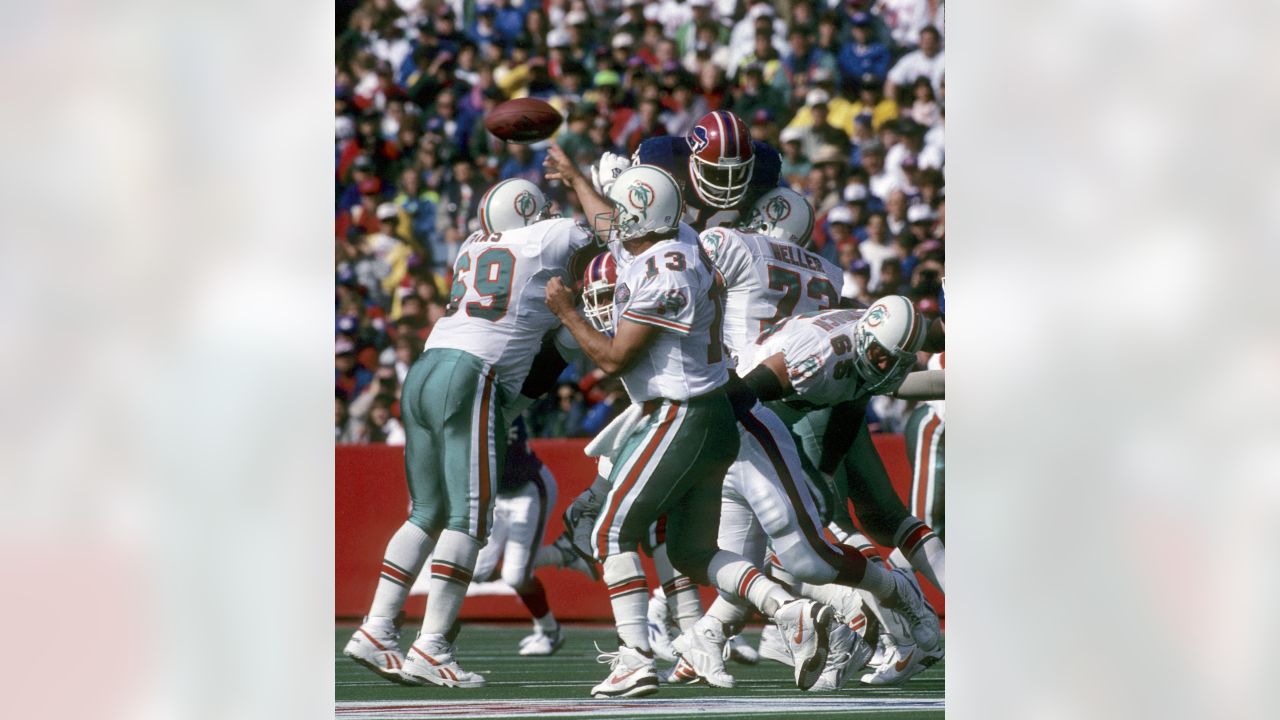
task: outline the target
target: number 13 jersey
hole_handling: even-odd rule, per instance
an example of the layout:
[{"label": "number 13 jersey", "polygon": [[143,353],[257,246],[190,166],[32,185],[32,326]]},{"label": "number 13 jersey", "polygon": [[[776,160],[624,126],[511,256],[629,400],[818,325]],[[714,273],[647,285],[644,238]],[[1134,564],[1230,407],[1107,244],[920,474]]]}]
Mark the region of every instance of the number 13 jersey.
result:
[{"label": "number 13 jersey", "polygon": [[654,326],[660,330],[656,338],[640,356],[620,377],[633,403],[659,398],[683,400],[710,392],[728,381],[722,341],[724,289],[715,269],[692,242],[668,240],[659,242],[633,258],[620,271],[614,297],[614,316],[618,324],[628,321]]},{"label": "number 13 jersey", "polygon": [[545,304],[545,288],[548,280],[556,274],[567,280],[569,261],[576,252],[594,241],[587,229],[567,217],[541,221],[529,226],[499,233],[476,234],[462,246],[454,266],[454,277],[446,316],[437,321],[426,342],[425,349],[446,348],[461,350],[476,356],[493,366],[501,386],[513,397],[521,388],[545,334],[561,324]]},{"label": "number 13 jersey", "polygon": [[793,315],[836,308],[843,285],[843,273],[831,262],[792,243],[760,234],[720,227],[706,230],[699,237],[700,244],[722,274],[727,288],[724,340],[731,356],[732,367],[737,367],[746,360],[743,355],[762,332]]}]

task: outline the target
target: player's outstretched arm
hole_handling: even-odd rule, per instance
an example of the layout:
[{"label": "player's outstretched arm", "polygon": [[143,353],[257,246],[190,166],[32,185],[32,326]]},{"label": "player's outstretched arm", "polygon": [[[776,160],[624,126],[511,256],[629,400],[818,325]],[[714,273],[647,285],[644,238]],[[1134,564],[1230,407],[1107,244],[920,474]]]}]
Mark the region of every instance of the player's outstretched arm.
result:
[{"label": "player's outstretched arm", "polygon": [[557,276],[548,281],[546,289],[546,305],[557,316],[579,344],[585,354],[605,373],[615,375],[627,369],[652,342],[660,330],[653,326],[624,319],[618,323],[616,334],[611,338],[592,327],[576,309],[572,293]]},{"label": "player's outstretched arm", "polygon": [[544,163],[545,177],[551,180],[559,180],[569,186],[576,195],[589,227],[599,235],[600,231],[595,227],[595,218],[602,214],[611,217],[613,210],[611,203],[597,192],[591,182],[576,166],[554,142],[549,147]]},{"label": "player's outstretched arm", "polygon": [[766,358],[755,368],[742,379],[759,400],[766,402],[779,399],[791,395],[793,391],[785,363],[784,354],[780,352]]},{"label": "player's outstretched arm", "polygon": [[898,388],[890,394],[895,397],[910,400],[941,400],[945,398],[945,371],[941,369],[934,369],[909,373]]}]

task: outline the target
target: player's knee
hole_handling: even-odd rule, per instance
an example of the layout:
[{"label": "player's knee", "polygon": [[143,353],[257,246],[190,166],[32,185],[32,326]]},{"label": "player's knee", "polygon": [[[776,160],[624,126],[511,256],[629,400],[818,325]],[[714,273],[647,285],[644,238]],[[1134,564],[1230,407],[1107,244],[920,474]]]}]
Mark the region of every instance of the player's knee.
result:
[{"label": "player's knee", "polygon": [[501,571],[501,578],[503,582],[519,592],[529,585],[532,578],[526,573],[524,565],[514,565],[506,562]]},{"label": "player's knee", "polygon": [[437,532],[445,525],[442,508],[436,503],[431,504],[415,502],[412,506],[408,521],[429,534]]},{"label": "player's knee", "polygon": [[811,548],[802,543],[798,543],[778,554],[784,568],[788,571],[797,579],[810,584],[820,585],[832,582],[837,577],[838,569],[822,558]]}]

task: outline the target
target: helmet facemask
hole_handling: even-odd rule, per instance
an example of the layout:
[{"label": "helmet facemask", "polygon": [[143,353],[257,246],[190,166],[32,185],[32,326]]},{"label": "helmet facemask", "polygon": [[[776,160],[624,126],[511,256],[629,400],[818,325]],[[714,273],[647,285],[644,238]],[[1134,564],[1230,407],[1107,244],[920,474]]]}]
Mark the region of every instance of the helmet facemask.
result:
[{"label": "helmet facemask", "polygon": [[596,330],[611,336],[614,334],[613,317],[613,304],[615,285],[602,278],[584,286],[582,294],[583,314]]},{"label": "helmet facemask", "polygon": [[695,192],[708,205],[721,209],[732,209],[746,196],[753,173],[755,160],[754,155],[744,161],[714,163],[703,159],[696,155],[690,155],[689,166]]},{"label": "helmet facemask", "polygon": [[854,332],[855,358],[855,370],[867,384],[865,388],[868,395],[878,394],[895,389],[912,370],[916,361],[916,353],[898,348],[888,348],[867,328],[860,325]]}]

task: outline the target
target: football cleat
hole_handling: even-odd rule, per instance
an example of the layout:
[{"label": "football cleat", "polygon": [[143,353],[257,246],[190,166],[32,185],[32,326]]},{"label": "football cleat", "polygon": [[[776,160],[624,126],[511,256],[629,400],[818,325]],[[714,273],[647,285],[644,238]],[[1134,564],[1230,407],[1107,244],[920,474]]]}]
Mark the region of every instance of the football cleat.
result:
[{"label": "football cleat", "polygon": [[749,644],[742,635],[736,635],[729,639],[730,659],[736,662],[749,665],[753,665],[759,662],[760,656],[756,649]]},{"label": "football cleat", "polygon": [[897,644],[890,634],[881,635],[881,644],[883,648],[883,659],[880,664],[875,666],[872,672],[863,675],[860,680],[862,684],[874,686],[900,685],[926,668],[924,661],[926,654],[919,646],[912,644]]},{"label": "football cleat", "polygon": [[597,645],[598,655],[597,662],[610,664],[610,674],[604,681],[592,688],[591,695],[596,698],[640,697],[657,692],[659,680],[654,668],[654,659],[638,649],[623,645],[615,652],[603,652]]},{"label": "football cleat", "polygon": [[561,567],[577,571],[591,577],[593,581],[599,581],[601,577],[599,565],[593,559],[589,560],[576,551],[572,542],[567,535],[561,535],[552,544],[562,555]]},{"label": "football cleat", "polygon": [[682,657],[678,657],[675,666],[669,671],[660,675],[662,682],[669,684],[687,684],[691,685],[705,682],[697,673],[692,664]]},{"label": "football cleat", "polygon": [[790,649],[784,641],[776,624],[769,622],[763,627],[759,647],[759,656],[789,666],[793,666],[794,662],[790,653]]},{"label": "football cleat", "polygon": [[674,641],[673,646],[677,654],[693,667],[698,676],[714,687],[725,688],[733,688],[735,684],[734,678],[725,669],[724,663],[727,652],[727,640],[720,622],[709,616],[704,616],[687,632],[683,633]]},{"label": "football cleat", "polygon": [[782,605],[773,616],[783,640],[787,645],[794,660],[795,679],[798,689],[808,690],[815,684],[824,670],[830,649],[829,644],[830,629],[835,621],[834,613],[829,606],[806,599],[794,599]]},{"label": "football cleat", "polygon": [[441,686],[471,688],[484,686],[486,680],[478,674],[466,671],[459,666],[455,659],[453,646],[440,635],[420,635],[410,648],[400,672],[405,681],[418,685],[432,684]]},{"label": "football cleat", "polygon": [[390,628],[369,623],[367,616],[364,623],[359,627],[343,650],[343,654],[385,679],[399,683],[405,682],[399,673],[405,661],[405,656],[400,650],[400,630],[398,624]]},{"label": "football cleat", "polygon": [[830,635],[830,653],[822,673],[818,680],[810,689],[814,691],[837,691],[845,685],[851,672],[865,666],[872,653],[871,649],[858,633],[854,632],[846,623],[837,622]]},{"label": "football cleat", "polygon": [[940,623],[936,613],[924,597],[912,572],[899,568],[895,568],[890,571],[894,577],[896,588],[893,604],[881,602],[883,606],[899,612],[910,625],[911,634],[916,643],[927,651],[938,648],[941,637]]},{"label": "football cleat", "polygon": [[534,633],[523,638],[520,642],[518,648],[518,654],[522,656],[548,656],[553,654],[562,647],[565,641],[565,637],[562,627],[558,626],[550,633],[545,633],[541,627],[535,627]]},{"label": "football cleat", "polygon": [[677,657],[672,645],[676,634],[673,630],[669,608],[665,597],[660,588],[649,597],[647,612],[648,633],[650,645],[657,659],[672,663],[676,662]]}]

